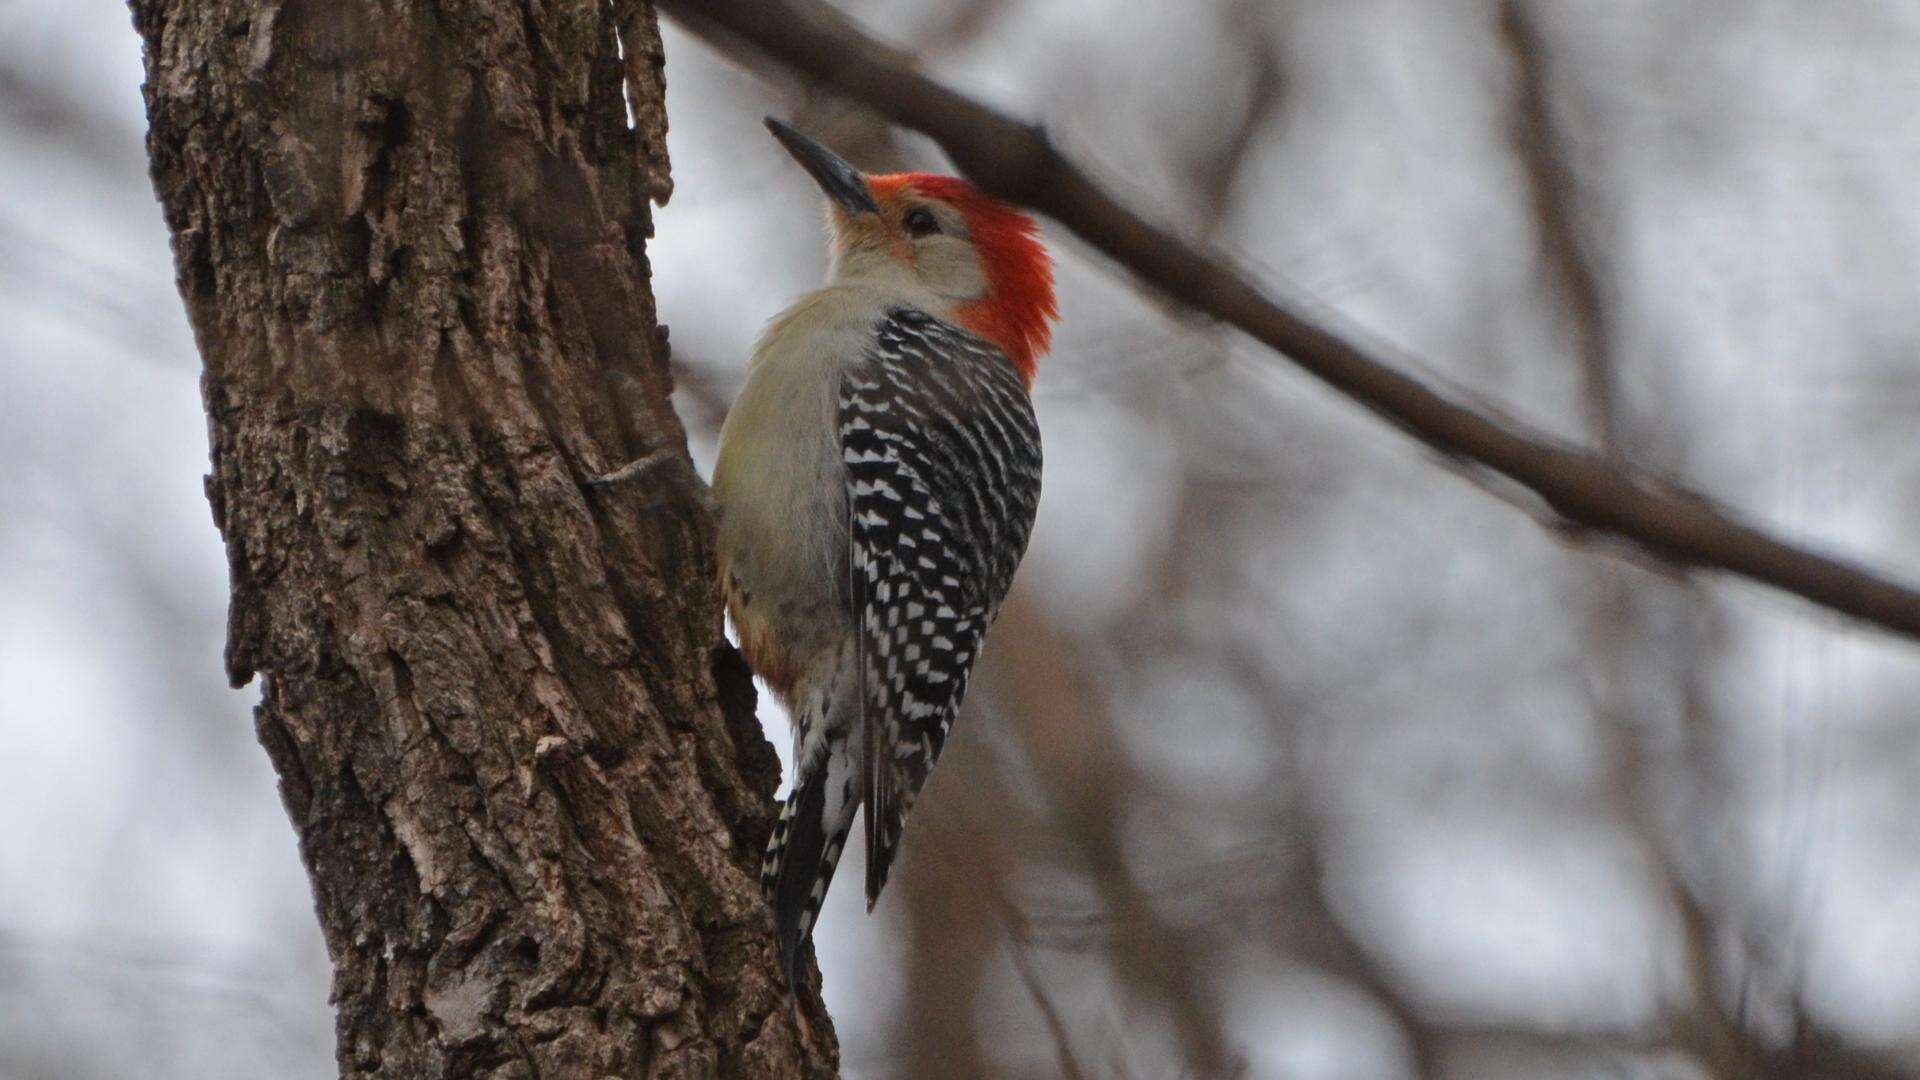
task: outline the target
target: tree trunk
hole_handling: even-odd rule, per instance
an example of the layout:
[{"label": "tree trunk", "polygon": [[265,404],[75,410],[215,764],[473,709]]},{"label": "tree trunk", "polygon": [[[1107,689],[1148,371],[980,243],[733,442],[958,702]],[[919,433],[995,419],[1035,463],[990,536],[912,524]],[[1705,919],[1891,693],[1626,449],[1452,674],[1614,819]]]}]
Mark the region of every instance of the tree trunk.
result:
[{"label": "tree trunk", "polygon": [[[779,765],[755,723],[750,677],[724,639],[713,576],[712,532],[671,406],[664,328],[656,325],[645,252],[650,205],[668,194],[660,41],[644,0],[133,0],[134,23],[145,39],[151,164],[203,363],[212,455],[207,491],[229,554],[232,591],[227,666],[235,686],[261,676],[257,731],[279,775],[333,961],[340,1072],[399,1077],[795,1076],[832,1074],[838,1050],[816,992],[790,1012],[753,869],[767,834]],[[658,447],[673,457],[648,483],[584,492],[578,481]]]}]

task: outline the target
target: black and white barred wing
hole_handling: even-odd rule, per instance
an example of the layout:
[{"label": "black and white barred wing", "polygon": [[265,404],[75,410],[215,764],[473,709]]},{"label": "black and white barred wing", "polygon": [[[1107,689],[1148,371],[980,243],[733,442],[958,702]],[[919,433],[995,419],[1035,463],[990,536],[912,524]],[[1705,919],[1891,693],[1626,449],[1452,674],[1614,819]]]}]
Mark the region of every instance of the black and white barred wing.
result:
[{"label": "black and white barred wing", "polygon": [[880,324],[875,344],[863,362],[843,375],[839,404],[840,436],[847,470],[851,548],[849,575],[851,607],[861,629],[864,718],[863,786],[869,909],[884,885],[906,815],[937,759],[959,709],[986,630],[997,614],[1029,538],[1039,495],[1041,464],[1039,433],[1026,389],[1006,356],[981,338],[917,311],[896,309]]}]

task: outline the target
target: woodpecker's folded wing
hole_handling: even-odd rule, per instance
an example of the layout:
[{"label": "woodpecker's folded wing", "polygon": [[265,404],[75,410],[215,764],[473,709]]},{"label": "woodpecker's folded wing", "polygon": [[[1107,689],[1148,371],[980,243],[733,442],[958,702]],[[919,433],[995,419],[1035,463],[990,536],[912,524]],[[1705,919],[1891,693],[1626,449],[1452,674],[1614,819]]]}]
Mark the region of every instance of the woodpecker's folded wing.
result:
[{"label": "woodpecker's folded wing", "polygon": [[866,358],[843,375],[839,400],[839,431],[847,472],[850,532],[849,581],[852,613],[862,630],[861,693],[864,706],[863,788],[869,909],[885,881],[906,815],[938,756],[964,696],[971,668],[1027,544],[1038,501],[1041,464],[1039,434],[1025,386],[1006,357],[979,337],[917,311],[896,308],[881,322]]}]

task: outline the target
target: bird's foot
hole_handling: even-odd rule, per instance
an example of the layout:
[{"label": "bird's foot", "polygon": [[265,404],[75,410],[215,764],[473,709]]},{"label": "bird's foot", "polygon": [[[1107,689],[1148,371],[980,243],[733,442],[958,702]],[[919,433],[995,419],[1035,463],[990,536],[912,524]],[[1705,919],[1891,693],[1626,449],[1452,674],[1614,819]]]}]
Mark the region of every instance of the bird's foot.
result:
[{"label": "bird's foot", "polygon": [[667,449],[658,449],[608,473],[584,480],[583,486],[591,488],[609,487],[644,478],[673,463],[678,456]]}]

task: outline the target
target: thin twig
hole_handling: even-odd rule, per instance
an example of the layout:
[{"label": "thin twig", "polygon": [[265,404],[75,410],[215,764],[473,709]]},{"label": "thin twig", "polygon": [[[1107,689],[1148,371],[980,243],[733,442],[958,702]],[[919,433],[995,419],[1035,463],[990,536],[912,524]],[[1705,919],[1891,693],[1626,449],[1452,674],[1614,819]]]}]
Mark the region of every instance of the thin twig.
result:
[{"label": "thin twig", "polygon": [[1055,1045],[1061,1075],[1069,1080],[1082,1080],[1087,1074],[1081,1066],[1073,1049],[1070,1033],[1058,1008],[1040,978],[1034,963],[1026,925],[1019,911],[1003,893],[995,897],[1009,933],[1013,966],[1045,1022]]},{"label": "thin twig", "polygon": [[1073,640],[1055,627],[1029,592],[1017,589],[1007,600],[995,628],[1002,643],[1021,641],[1023,647],[999,649],[989,654],[996,700],[1025,721],[1016,727],[1047,790],[1061,829],[1079,846],[1104,906],[1131,946],[1112,951],[1117,977],[1125,984],[1164,1003],[1189,1066],[1199,1076],[1213,1077],[1239,1075],[1245,1066],[1221,1025],[1217,988],[1206,980],[1190,940],[1164,921],[1135,877],[1119,830],[1126,817],[1126,793],[1138,787],[1122,741]]},{"label": "thin twig", "polygon": [[1552,114],[1547,50],[1528,7],[1517,0],[1500,4],[1499,34],[1512,58],[1515,77],[1514,150],[1525,175],[1538,230],[1541,253],[1555,291],[1562,295],[1576,342],[1588,420],[1603,455],[1616,456],[1620,453],[1619,419],[1613,406],[1617,393],[1615,366],[1608,315],[1600,274],[1583,239],[1576,219],[1577,176],[1571,164],[1568,142]]}]

